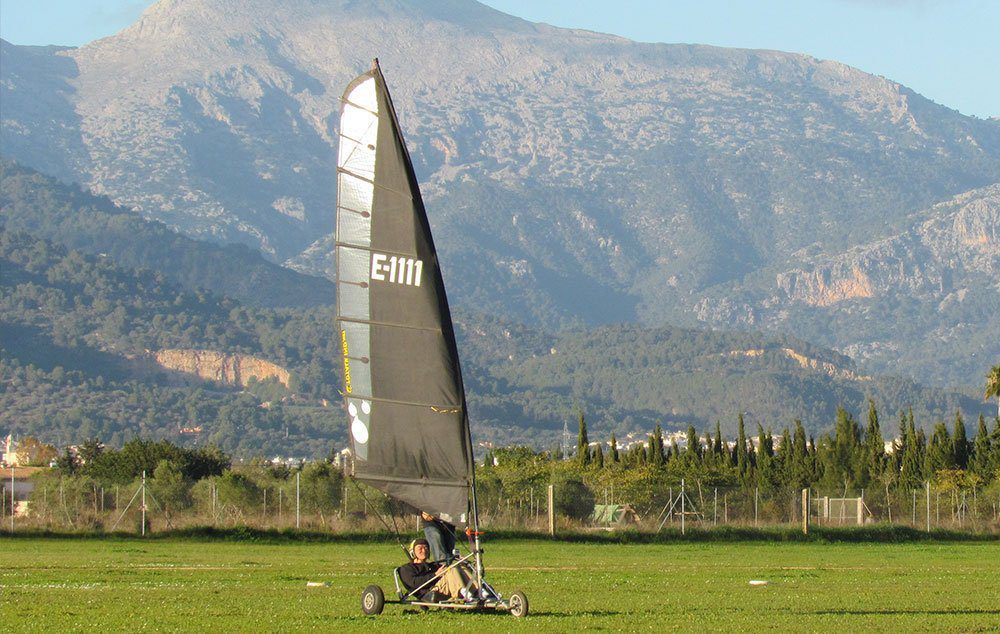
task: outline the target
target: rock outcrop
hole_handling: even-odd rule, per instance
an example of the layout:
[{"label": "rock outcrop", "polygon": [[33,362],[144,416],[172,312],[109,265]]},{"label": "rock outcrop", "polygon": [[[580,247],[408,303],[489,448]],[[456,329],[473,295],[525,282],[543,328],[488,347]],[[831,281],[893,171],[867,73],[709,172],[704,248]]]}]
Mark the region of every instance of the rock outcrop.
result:
[{"label": "rock outcrop", "polygon": [[149,352],[141,360],[162,369],[194,379],[209,381],[225,385],[246,387],[251,379],[259,381],[275,379],[285,387],[289,387],[290,373],[284,368],[268,361],[248,355],[236,354],[229,354],[208,350],[163,349]]}]

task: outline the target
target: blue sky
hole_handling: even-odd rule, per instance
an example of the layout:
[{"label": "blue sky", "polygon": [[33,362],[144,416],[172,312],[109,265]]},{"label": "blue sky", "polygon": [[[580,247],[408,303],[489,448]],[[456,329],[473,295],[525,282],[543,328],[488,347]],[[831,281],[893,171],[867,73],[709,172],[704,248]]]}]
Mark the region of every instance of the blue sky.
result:
[{"label": "blue sky", "polygon": [[[486,0],[487,5],[532,21],[617,34],[637,41],[694,43],[733,47],[762,48],[805,53],[821,58],[837,60],[902,83],[938,103],[981,118],[1000,116],[1000,0]],[[0,36],[13,43],[79,45],[116,32],[131,23],[152,2],[129,0],[2,0],[0,7]]]}]

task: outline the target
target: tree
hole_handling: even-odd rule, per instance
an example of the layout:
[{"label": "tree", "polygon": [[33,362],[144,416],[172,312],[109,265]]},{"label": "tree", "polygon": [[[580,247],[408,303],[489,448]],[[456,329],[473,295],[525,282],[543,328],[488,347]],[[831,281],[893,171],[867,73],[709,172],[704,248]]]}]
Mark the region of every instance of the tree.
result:
[{"label": "tree", "polygon": [[33,436],[26,436],[18,445],[16,452],[18,463],[23,466],[48,466],[51,461],[57,458],[58,453],[55,447],[51,445],[43,443]]},{"label": "tree", "polygon": [[595,448],[592,462],[593,461],[598,469],[603,469],[605,462],[603,448],[601,444],[597,444]]},{"label": "tree", "polygon": [[611,436],[610,447],[610,455],[612,463],[618,463],[620,459],[617,441],[614,432]]},{"label": "tree", "polygon": [[762,426],[758,424],[758,435],[756,469],[757,483],[763,490],[771,490],[777,483],[777,475],[774,462],[774,453],[772,435],[770,428],[765,431]]},{"label": "tree", "polygon": [[997,418],[1000,419],[1000,364],[992,367],[988,373],[986,379],[985,393],[984,398],[987,399],[993,397],[997,398],[998,408]]},{"label": "tree", "polygon": [[594,495],[578,477],[565,475],[554,482],[553,500],[555,511],[574,519],[581,520],[587,519],[593,512],[595,501]]},{"label": "tree", "polygon": [[735,456],[735,465],[737,469],[737,474],[744,485],[750,468],[749,457],[747,451],[747,440],[745,430],[745,425],[743,415],[739,413],[738,420],[738,427],[736,444],[734,448]]},{"label": "tree", "polygon": [[664,444],[663,433],[661,425],[657,424],[654,433],[649,438],[648,448],[649,454],[648,459],[648,463],[658,467],[664,465],[666,458],[664,451]]},{"label": "tree", "polygon": [[944,422],[939,421],[936,425],[927,448],[925,473],[930,477],[940,470],[953,469],[955,465],[954,452],[954,446],[950,435]]},{"label": "tree", "polygon": [[862,479],[867,481],[876,480],[880,477],[885,465],[885,451],[884,440],[880,428],[877,410],[874,401],[869,398],[868,420],[864,438],[863,472],[866,477]]},{"label": "tree", "polygon": [[590,457],[589,448],[589,443],[584,413],[580,410],[578,423],[579,423],[577,450],[577,458],[581,466],[586,466],[589,462]]},{"label": "tree", "polygon": [[829,485],[839,485],[849,482],[857,483],[859,479],[861,456],[861,434],[859,426],[851,414],[838,405],[834,437],[827,442],[826,467],[824,477]]},{"label": "tree", "polygon": [[154,499],[161,505],[168,521],[172,512],[189,506],[190,483],[186,481],[180,469],[172,462],[165,460],[161,460],[153,471],[149,487]]},{"label": "tree", "polygon": [[906,422],[906,429],[903,453],[901,460],[900,473],[901,484],[908,488],[915,488],[924,480],[925,446],[923,431],[916,431],[912,410],[910,410]]},{"label": "tree", "polygon": [[687,468],[693,468],[697,466],[701,459],[701,445],[696,431],[693,425],[689,425],[686,436],[686,442],[687,446],[684,455],[684,463]]},{"label": "tree", "polygon": [[341,471],[326,463],[311,463],[302,468],[300,483],[301,506],[310,512],[317,513],[322,517],[339,508],[343,489],[343,477]]},{"label": "tree", "polygon": [[981,477],[984,481],[988,481],[992,473],[992,452],[991,441],[984,418],[981,414],[978,423],[978,428],[976,436],[973,443],[973,450],[969,462],[969,471]]},{"label": "tree", "polygon": [[953,448],[952,453],[954,466],[959,469],[966,469],[968,465],[970,446],[967,437],[963,417],[962,419],[961,411],[957,411],[956,416],[952,440]]}]

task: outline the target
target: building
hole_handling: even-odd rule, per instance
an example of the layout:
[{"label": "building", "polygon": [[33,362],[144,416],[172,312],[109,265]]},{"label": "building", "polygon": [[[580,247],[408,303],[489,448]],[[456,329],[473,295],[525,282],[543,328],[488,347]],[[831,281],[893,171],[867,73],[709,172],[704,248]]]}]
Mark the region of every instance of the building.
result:
[{"label": "building", "polygon": [[0,455],[0,464],[5,467],[19,465],[16,449],[16,444],[11,434],[8,434],[3,443],[3,452],[1,457]]}]

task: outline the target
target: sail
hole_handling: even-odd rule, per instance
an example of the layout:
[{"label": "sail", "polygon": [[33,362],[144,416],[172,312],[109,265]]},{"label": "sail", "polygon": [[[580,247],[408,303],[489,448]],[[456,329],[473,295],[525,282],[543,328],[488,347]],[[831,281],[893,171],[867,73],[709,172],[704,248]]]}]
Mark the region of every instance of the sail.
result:
[{"label": "sail", "polygon": [[424,205],[386,84],[376,62],[371,70],[352,81],[343,95],[338,157],[336,249],[337,283],[337,326],[343,358],[344,392],[356,478],[416,508],[457,524],[467,524],[474,473],[466,401],[450,312]]}]

